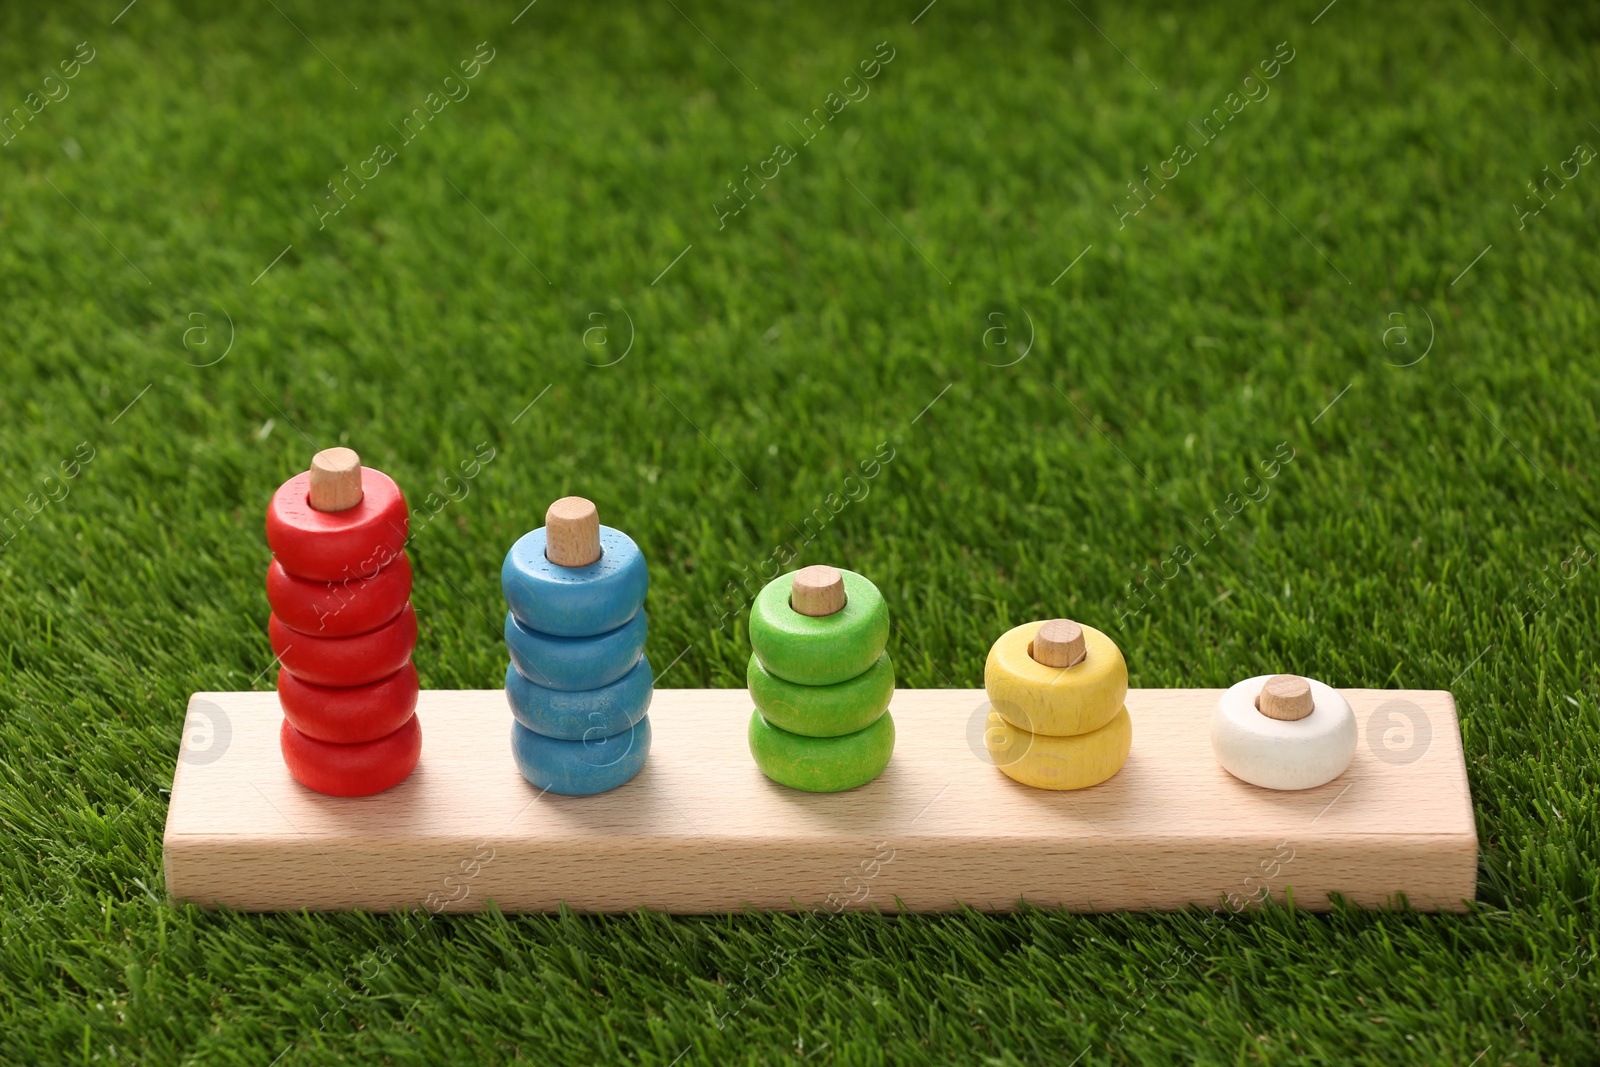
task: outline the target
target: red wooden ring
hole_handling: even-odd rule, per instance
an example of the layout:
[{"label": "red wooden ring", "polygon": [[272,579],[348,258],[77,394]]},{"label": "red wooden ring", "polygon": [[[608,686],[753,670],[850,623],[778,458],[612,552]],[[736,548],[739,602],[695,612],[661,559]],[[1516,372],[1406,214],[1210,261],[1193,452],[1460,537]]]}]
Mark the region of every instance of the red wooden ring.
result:
[{"label": "red wooden ring", "polygon": [[270,563],[266,578],[266,592],[273,613],[290,629],[320,637],[347,637],[369,632],[394,619],[403,608],[412,591],[412,570],[408,557],[402,552],[370,578],[355,577],[335,582],[311,581],[290,575],[277,559]]},{"label": "red wooden ring", "polygon": [[280,703],[286,718],[297,731],[310,739],[337,744],[356,744],[373,741],[393,733],[414,713],[420,688],[415,666],[408,662],[399,671],[389,677],[368,685],[352,687],[332,687],[315,685],[299,679],[288,671],[280,671],[277,686]]},{"label": "red wooden ring", "polygon": [[286,718],[280,729],[280,749],[289,772],[301,784],[319,793],[336,796],[367,796],[382,792],[400,783],[413,771],[420,757],[422,737],[419,722],[414,714],[397,730],[385,737],[361,744],[332,744],[307,737],[296,730]]},{"label": "red wooden ring", "polygon": [[303,633],[286,626],[275,614],[269,617],[268,633],[271,646],[282,667],[300,680],[316,685],[342,687],[363,686],[384,679],[398,671],[409,659],[417,638],[417,625],[414,611],[408,601],[394,620],[368,633],[350,637],[332,638]]},{"label": "red wooden ring", "polygon": [[321,512],[309,504],[310,472],[304,472],[283,483],[272,497],[266,517],[266,535],[269,546],[287,574],[313,581],[338,581],[369,578],[402,553],[408,533],[409,516],[404,496],[393,480],[378,470],[362,467],[363,500],[357,506],[340,512]]}]

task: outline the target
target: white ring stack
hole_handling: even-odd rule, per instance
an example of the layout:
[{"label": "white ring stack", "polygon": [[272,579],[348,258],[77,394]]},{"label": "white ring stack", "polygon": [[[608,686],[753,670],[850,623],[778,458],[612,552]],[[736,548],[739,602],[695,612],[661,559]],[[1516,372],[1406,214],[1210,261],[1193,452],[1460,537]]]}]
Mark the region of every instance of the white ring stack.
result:
[{"label": "white ring stack", "polygon": [[1262,675],[1236,683],[1219,698],[1212,719],[1212,747],[1222,767],[1234,776],[1253,785],[1276,790],[1302,790],[1326,784],[1344,772],[1353,760],[1357,742],[1357,726],[1351,706],[1335,689],[1308,678],[1313,704],[1310,714],[1291,720],[1274,718],[1258,709],[1257,702],[1267,682],[1277,676]]}]

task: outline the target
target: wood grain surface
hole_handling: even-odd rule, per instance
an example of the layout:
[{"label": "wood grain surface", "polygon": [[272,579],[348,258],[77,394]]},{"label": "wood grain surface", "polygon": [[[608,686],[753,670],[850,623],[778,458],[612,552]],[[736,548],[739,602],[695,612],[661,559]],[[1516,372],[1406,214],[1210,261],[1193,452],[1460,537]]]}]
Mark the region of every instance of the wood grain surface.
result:
[{"label": "wood grain surface", "polygon": [[1476,891],[1477,841],[1454,699],[1445,691],[1345,690],[1362,731],[1354,764],[1331,784],[1300,792],[1275,792],[1244,784],[1221,769],[1210,750],[1209,719],[1220,690],[1129,690],[1126,705],[1134,723],[1131,755],[1115,778],[1085,791],[1051,792],[1020,786],[987,762],[982,733],[987,704],[983,690],[898,690],[890,706],[900,735],[888,769],[868,785],[842,794],[808,794],[780,787],[759,773],[746,747],[746,690],[657,690],[650,712],[656,738],[644,771],[618,790],[586,799],[539,794],[513,767],[509,739],[512,718],[502,691],[424,691],[416,709],[425,734],[421,762],[408,780],[381,796],[343,799],[315,794],[290,779],[278,750],[278,699],[272,692],[198,693],[191,699],[164,837],[167,889],[172,898],[251,911],[360,908],[477,911],[492,900],[505,911],[653,909],[676,913],[857,908],[885,910],[1013,909],[1020,903],[1094,911],[1240,906],[1268,894],[1306,909],[1327,909],[1331,892],[1364,906],[1395,905],[1399,893],[1418,909],[1459,911]]}]

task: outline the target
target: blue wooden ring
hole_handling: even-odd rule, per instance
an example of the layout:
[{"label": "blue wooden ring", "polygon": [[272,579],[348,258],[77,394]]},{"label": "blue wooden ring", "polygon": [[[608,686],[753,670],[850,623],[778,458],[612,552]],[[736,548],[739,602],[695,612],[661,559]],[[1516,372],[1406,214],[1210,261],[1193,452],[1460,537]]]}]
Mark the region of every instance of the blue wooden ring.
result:
[{"label": "blue wooden ring", "polygon": [[615,630],[590,637],[561,637],[533,631],[520,622],[512,612],[507,612],[504,635],[511,661],[524,678],[544,688],[572,692],[603,688],[616,682],[634,668],[644,650],[647,632],[647,619],[645,611],[639,611]]},{"label": "blue wooden ring", "polygon": [[543,687],[525,678],[514,664],[507,666],[506,689],[508,702],[517,721],[529,729],[550,738],[578,741],[608,737],[630,728],[647,714],[653,692],[653,671],[647,658],[640,655],[636,665],[620,679],[606,686],[586,691],[564,691]]},{"label": "blue wooden ring", "polygon": [[651,743],[650,719],[646,715],[630,728],[609,737],[587,741],[560,740],[541,735],[514,721],[511,728],[512,754],[518,770],[534,787],[561,795],[584,796],[602,793],[622,785],[634,777],[644,765]]},{"label": "blue wooden ring", "polygon": [[602,555],[594,564],[573,568],[559,566],[546,559],[546,533],[543,527],[522,536],[507,553],[502,567],[502,588],[509,608],[526,628],[551,636],[582,637],[608,633],[629,620],[642,606],[648,587],[648,570],[643,556],[635,542],[621,531],[602,525],[599,533]]}]

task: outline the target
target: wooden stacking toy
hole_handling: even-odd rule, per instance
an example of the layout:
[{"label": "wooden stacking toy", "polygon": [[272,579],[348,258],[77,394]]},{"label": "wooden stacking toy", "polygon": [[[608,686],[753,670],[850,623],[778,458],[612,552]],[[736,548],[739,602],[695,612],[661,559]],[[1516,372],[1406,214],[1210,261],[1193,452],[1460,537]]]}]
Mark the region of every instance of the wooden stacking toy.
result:
[{"label": "wooden stacking toy", "polygon": [[344,447],[317,452],[308,471],[289,479],[274,494],[267,513],[266,534],[274,558],[268,569],[269,638],[280,667],[276,687],[284,717],[279,734],[280,752],[293,778],[314,791],[339,796],[364,796],[388,790],[411,774],[421,754],[421,729],[414,713],[420,686],[411,658],[418,626],[409,600],[413,575],[404,548],[408,532],[408,512],[402,492],[386,474],[362,466],[356,452]]},{"label": "wooden stacking toy", "polygon": [[[1247,908],[1271,900],[1318,912],[1347,906],[1467,911],[1480,878],[1477,828],[1455,698],[1442,690],[1340,689],[1295,676],[1253,677],[1229,689],[1131,689],[1124,655],[1107,635],[1065,619],[1025,624],[999,637],[987,657],[984,689],[895,689],[885,597],[862,575],[812,566],[771,580],[751,605],[747,689],[657,689],[645,646],[647,565],[633,540],[601,524],[593,503],[573,496],[551,504],[544,526],[518,539],[502,561],[508,665],[503,689],[417,691],[405,504],[394,484],[338,449],[278,491],[268,516],[272,645],[283,661],[277,692],[197,692],[190,698],[163,837],[163,867],[171,899],[246,911],[381,910],[723,914],[753,909],[912,912],[1038,907],[1093,911]],[[450,728],[430,732],[427,772],[407,775],[419,758],[418,714]],[[505,739],[510,703],[512,765],[483,759]],[[1133,756],[1131,716],[1141,724]]]},{"label": "wooden stacking toy", "polygon": [[812,792],[836,792],[854,788],[875,779],[887,765],[894,749],[895,728],[888,710],[895,683],[893,667],[885,650],[890,625],[886,605],[875,585],[861,575],[827,566],[813,566],[773,579],[754,600],[749,626],[753,650],[746,679],[755,708],[748,726],[749,747],[762,773],[783,785]]},{"label": "wooden stacking toy", "polygon": [[651,730],[647,713],[653,694],[653,671],[644,651],[647,624],[643,604],[648,588],[648,569],[639,548],[625,533],[599,524],[596,505],[580,497],[565,497],[549,505],[544,526],[521,537],[507,553],[502,569],[502,588],[509,607],[504,629],[510,658],[504,691],[514,716],[511,737],[513,757],[522,775],[537,788],[562,795],[585,796],[609,791],[631,780],[643,766],[651,745]]},{"label": "wooden stacking toy", "polygon": [[1318,681],[1291,675],[1262,676],[1240,681],[1222,694],[1213,713],[1211,735],[1213,750],[1224,769],[1245,782],[1272,790],[1303,790],[1326,784],[1345,772],[1355,756],[1358,726],[1351,706],[1339,692]]},{"label": "wooden stacking toy", "polygon": [[1129,676],[1121,651],[1104,633],[1067,619],[1028,623],[1010,630],[992,645],[985,667],[985,687],[991,705],[984,738],[995,764],[1010,778],[1033,787],[1057,790],[1081,789],[1106,781],[1122,767],[1131,748],[1131,721],[1125,707]]}]

